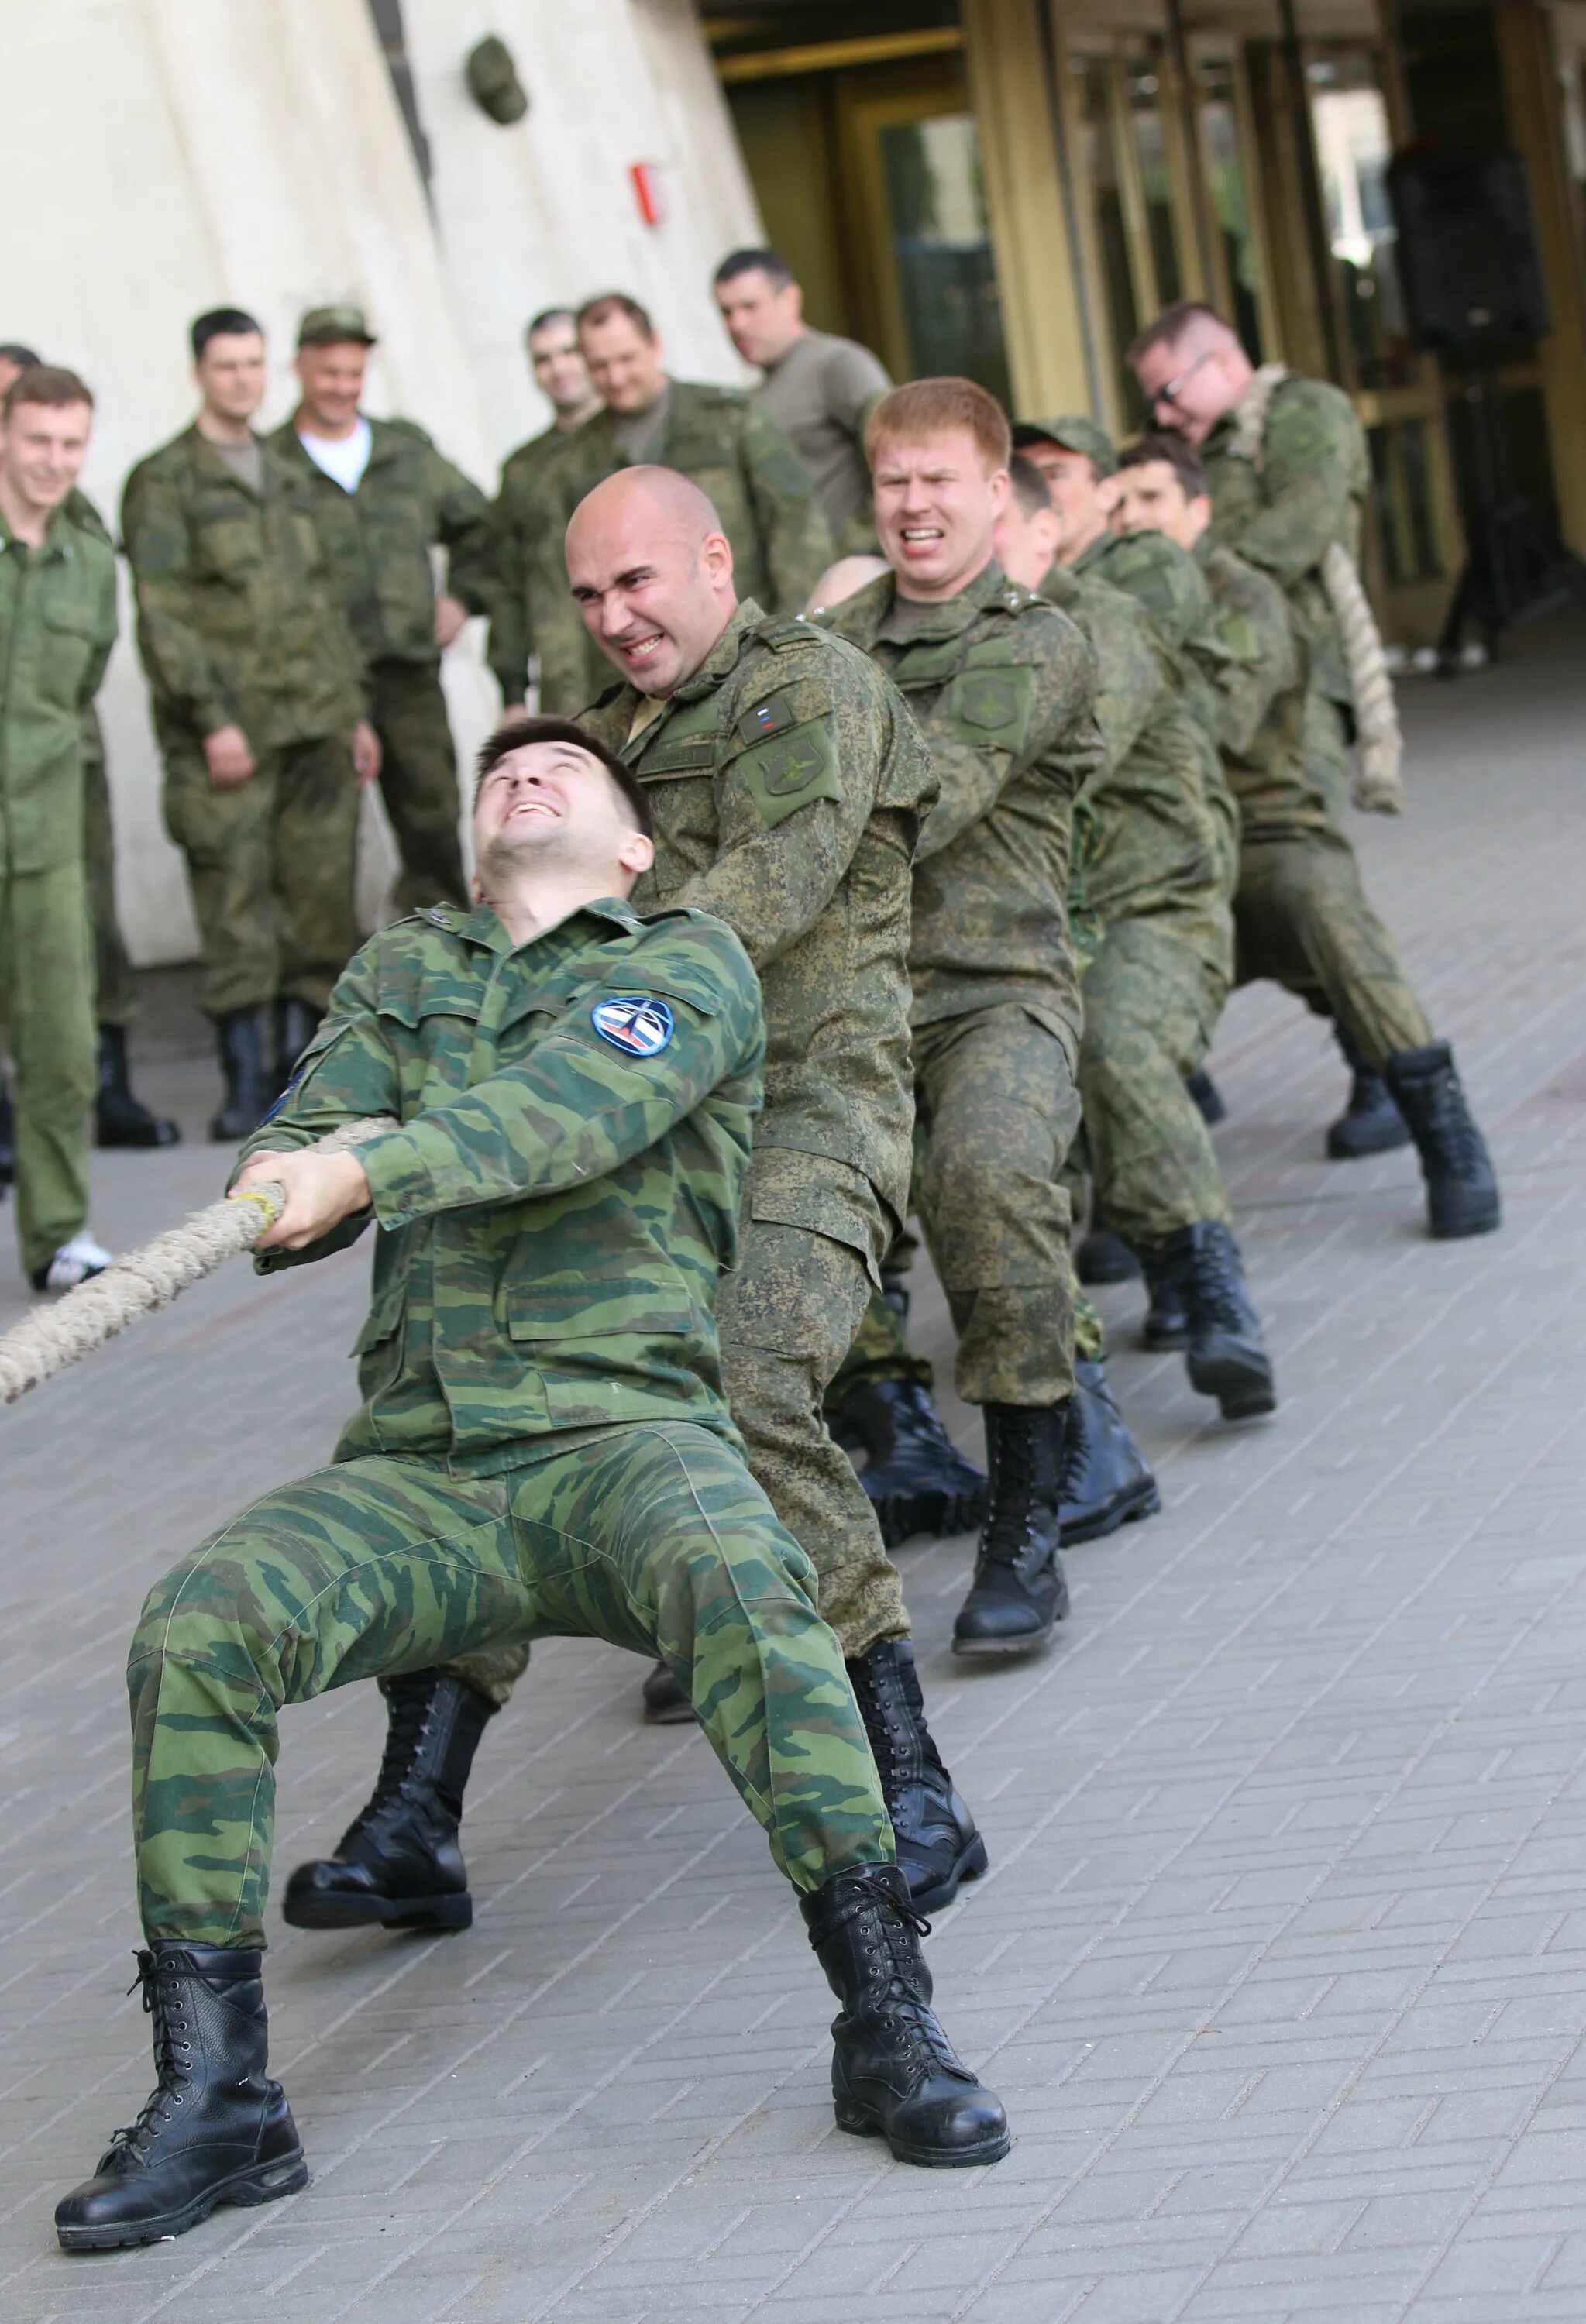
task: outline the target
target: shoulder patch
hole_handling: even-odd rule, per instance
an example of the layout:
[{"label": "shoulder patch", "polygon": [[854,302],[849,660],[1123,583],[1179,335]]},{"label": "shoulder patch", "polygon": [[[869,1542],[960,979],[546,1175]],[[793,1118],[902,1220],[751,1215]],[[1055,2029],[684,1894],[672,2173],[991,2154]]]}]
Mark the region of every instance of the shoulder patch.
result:
[{"label": "shoulder patch", "polygon": [[737,720],[735,731],[743,744],[751,745],[795,723],[795,715],[785,696],[774,696],[753,706]]},{"label": "shoulder patch", "polygon": [[672,1038],[675,1025],[671,1010],[666,1002],[655,996],[619,995],[596,1002],[590,1014],[595,1032],[611,1046],[628,1055],[646,1058],[660,1054]]}]

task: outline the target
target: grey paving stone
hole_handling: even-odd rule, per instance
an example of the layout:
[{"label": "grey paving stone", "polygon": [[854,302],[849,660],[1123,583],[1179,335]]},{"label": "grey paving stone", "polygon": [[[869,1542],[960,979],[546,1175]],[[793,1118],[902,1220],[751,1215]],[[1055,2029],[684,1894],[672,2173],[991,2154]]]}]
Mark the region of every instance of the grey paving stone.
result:
[{"label": "grey paving stone", "polygon": [[[1413,810],[1401,825],[1356,824],[1368,876],[1438,1026],[1451,1033],[1505,1180],[1505,1230],[1476,1244],[1430,1244],[1411,1157],[1328,1166],[1320,1141],[1344,1081],[1325,1028],[1270,990],[1236,996],[1213,1059],[1231,1114],[1217,1136],[1284,1397],[1271,1423],[1230,1430],[1209,1419],[1176,1360],[1138,1351],[1139,1288],[1104,1291],[1116,1389],[1163,1483],[1163,1515],[1071,1556],[1075,1610],[1043,1663],[984,1675],[955,1667],[947,1646],[969,1545],[920,1544],[900,1553],[936,1730],[989,1836],[991,1873],[939,1921],[931,1952],[947,2023],[1008,2098],[1018,2143],[993,2172],[921,2174],[834,2130],[825,2086],[829,2001],[757,1833],[696,1737],[641,1728],[636,1660],[586,1641],[552,1642],[483,1747],[466,1826],[479,1914],[469,1935],[440,1943],[270,1932],[274,2045],[316,2171],[303,2195],[141,2254],[69,2263],[53,2248],[50,2210],[148,2088],[145,2020],[124,1993],[136,1937],[125,1845],[124,1644],[143,1591],[164,1566],[254,1493],[324,1457],[346,1397],[364,1274],[357,1253],[281,1284],[233,1269],[0,1421],[0,1536],[9,1588],[0,1692],[0,2313],[8,2324],[1545,2324],[1586,2314],[1586,1306],[1578,1291],[1586,1254],[1586,820],[1580,808],[1581,630],[1540,627],[1480,681],[1406,691]],[[136,1241],[212,1195],[222,1158],[200,1141],[212,1071],[161,979],[140,1059],[147,1092],[189,1132],[175,1155],[96,1157],[96,1223],[113,1243]],[[367,1790],[383,1723],[371,1691],[348,1689],[284,1720],[277,1861],[329,1845]],[[915,1314],[954,1433],[978,1451],[977,1424],[954,1398],[944,1303],[922,1267]],[[0,1258],[0,1327],[25,1305],[10,1253]]]}]

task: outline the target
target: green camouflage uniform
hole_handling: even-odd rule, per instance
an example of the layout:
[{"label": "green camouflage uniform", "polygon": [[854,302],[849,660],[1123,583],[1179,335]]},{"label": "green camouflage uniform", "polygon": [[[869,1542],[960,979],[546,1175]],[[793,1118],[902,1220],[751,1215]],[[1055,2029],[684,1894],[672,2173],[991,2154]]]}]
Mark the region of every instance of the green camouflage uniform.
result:
[{"label": "green camouflage uniform", "polygon": [[[361,661],[339,608],[307,487],[266,443],[261,497],[192,427],[134,467],[124,490],[121,530],[137,589],[139,643],[165,768],[164,814],[169,835],[184,852],[201,941],[200,1003],[213,1016],[263,1006],[281,995],[321,1008],[357,941],[353,902],[359,804],[350,748],[353,723],[367,704]],[[243,728],[255,760],[255,772],[235,789],[212,784],[203,752],[204,737],[233,724]]]},{"label": "green camouflage uniform", "polygon": [[[391,1113],[403,1125],[361,1147],[378,1233],[371,1314],[359,1342],[362,1404],[328,1466],[263,1498],[152,1590],[129,1657],[140,1908],[149,1939],[262,1945],[280,1704],[503,1642],[592,1634],[665,1661],[687,1688],[702,1726],[787,1875],[807,1891],[853,1864],[890,1860],[891,1838],[872,1760],[834,1638],[817,1616],[813,1567],[748,1474],[724,1400],[711,1308],[719,1268],[733,1265],[764,1045],[754,971],[731,932],[704,914],[669,911],[646,918],[615,899],[586,907],[518,948],[491,910],[438,907],[382,932],[355,959],[281,1109],[247,1150],[299,1147],[346,1120]],[[345,1247],[369,1221],[365,1213],[303,1254],[266,1254],[271,1268]],[[643,1002],[651,1051],[622,1046],[622,1031]]]},{"label": "green camouflage uniform", "polygon": [[93,957],[84,866],[84,721],[105,673],[117,630],[115,562],[108,542],[61,508],[36,549],[21,543],[0,515],[0,1006],[15,1071],[16,1230],[25,1271],[44,1267],[85,1222],[88,1193],[87,1119],[95,1083]]},{"label": "green camouflage uniform", "polygon": [[[1170,656],[1179,689],[1210,740],[1215,744],[1218,715],[1214,687],[1223,653],[1215,634],[1209,593],[1194,558],[1161,533],[1148,530],[1125,537],[1104,531],[1066,570],[1074,578],[1102,578],[1143,604]],[[1238,875],[1239,816],[1214,748],[1204,762],[1206,802],[1213,818],[1224,899],[1231,901]]]},{"label": "green camouflage uniform", "polygon": [[[567,632],[566,573],[561,562],[561,538],[554,533],[556,500],[550,471],[578,432],[553,427],[519,447],[503,463],[497,494],[489,510],[485,586],[490,620],[487,658],[505,704],[521,704],[526,699],[530,656],[538,651],[538,635],[547,620],[545,596],[554,570],[550,613]],[[604,665],[595,691],[610,678]]]},{"label": "green camouflage uniform", "polygon": [[[119,922],[115,891],[115,838],[103,735],[96,707],[90,703],[83,714],[82,752],[84,774],[84,861],[96,963],[96,1019],[98,1025],[127,1028],[136,1012],[136,983]],[[75,487],[67,496],[65,511],[75,523],[113,548],[111,536],[93,502]]]},{"label": "green camouflage uniform", "polygon": [[1366,899],[1353,848],[1333,818],[1334,788],[1328,768],[1307,748],[1305,661],[1283,594],[1269,577],[1205,535],[1197,549],[1212,592],[1219,634],[1227,651],[1220,688],[1223,758],[1242,817],[1241,876],[1235,899],[1238,980],[1272,978],[1342,1026],[1377,1072],[1393,1053],[1429,1042],[1432,1031],[1404,975],[1389,936]]},{"label": "green camouflage uniform", "polygon": [[936,759],[943,797],[926,825],[915,872],[910,967],[915,1076],[924,1151],[915,1185],[919,1213],[957,1329],[957,1386],[965,1401],[1043,1406],[1072,1394],[1074,1333],[1068,1200],[1058,1177],[1079,1117],[1074,1079],[1082,1012],[1066,915],[1072,802],[1100,763],[1093,657],[1074,623],[1038,596],[1010,582],[993,561],[953,601],[927,605],[899,599],[891,576],[881,576],[825,616],[830,627],[864,650],[904,694]]},{"label": "green camouflage uniform", "polygon": [[[742,604],[706,661],[634,736],[634,720],[653,706],[630,686],[613,689],[580,723],[624,756],[645,788],[656,826],[657,857],[635,899],[708,909],[737,932],[761,976],[768,1029],[765,1109],[755,1134],[739,1267],[723,1284],[717,1310],[726,1392],[756,1479],[816,1567],[822,1611],[851,1659],[909,1628],[899,1585],[869,1501],[823,1418],[824,1395],[852,1342],[908,1192],[912,1121],[908,1038],[909,873],[917,836],[937,788],[929,758],[896,696],[862,659],[802,620],[770,620],[752,603]],[[523,1658],[465,1661],[454,1668],[492,1701],[503,1702]]]},{"label": "green camouflage uniform", "polygon": [[1069,906],[1083,961],[1083,1038],[1078,1067],[1085,1142],[1099,1215],[1134,1247],[1148,1251],[1184,1226],[1231,1216],[1208,1131],[1184,1084],[1204,1058],[1232,974],[1232,939],[1217,821],[1209,803],[1222,788],[1215,746],[1188,704],[1169,652],[1141,602],[1101,578],[1092,570],[1054,568],[1042,593],[1071,613],[1095,650],[1099,672],[1098,713],[1106,758],[1077,801]]},{"label": "green camouflage uniform", "polygon": [[[757,400],[737,389],[672,380],[664,428],[648,459],[688,475],[711,499],[733,549],[736,595],[777,613],[798,614],[834,555],[833,542],[807,473],[795,450]],[[568,592],[564,562],[564,530],[576,506],[597,484],[632,463],[623,448],[618,415],[602,410],[567,437],[566,455],[549,461],[542,471],[547,506],[537,549],[537,579],[530,594],[531,640],[539,655],[539,703],[547,713],[572,715],[610,684],[610,668],[589,637]]]},{"label": "green camouflage uniform", "polygon": [[450,592],[475,612],[486,610],[484,586],[486,502],[479,489],[438,451],[423,430],[405,420],[372,420],[369,460],[356,488],[351,494],[316,465],[290,421],[269,439],[309,495],[346,620],[366,666],[373,721],[382,743],[381,793],[399,846],[402,868],[396,898],[402,909],[441,899],[466,903],[460,841],[456,760],[440,678],[440,653],[436,642],[433,548],[448,552]]},{"label": "green camouflage uniform", "polygon": [[1364,431],[1348,394],[1327,382],[1289,377],[1279,384],[1270,399],[1259,461],[1236,454],[1237,414],[1231,411],[1217,422],[1201,448],[1213,499],[1213,537],[1275,580],[1286,598],[1307,672],[1304,713],[1307,772],[1325,794],[1333,825],[1343,828],[1354,722],[1351,689],[1336,622],[1322,579],[1321,564],[1328,548],[1338,541],[1359,561],[1363,505],[1370,485],[1370,461]]}]

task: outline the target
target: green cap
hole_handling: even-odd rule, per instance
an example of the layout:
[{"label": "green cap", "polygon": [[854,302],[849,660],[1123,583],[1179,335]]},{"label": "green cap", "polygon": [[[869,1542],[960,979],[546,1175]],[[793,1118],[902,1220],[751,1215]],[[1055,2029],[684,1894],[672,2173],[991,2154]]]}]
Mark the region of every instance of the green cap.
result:
[{"label": "green cap", "polygon": [[374,336],[369,329],[364,311],[357,306],[346,304],[318,308],[307,311],[301,318],[297,337],[297,346],[321,346],[352,340],[371,347],[377,343]]},{"label": "green cap", "polygon": [[1087,414],[1079,413],[1016,424],[1012,431],[1015,448],[1020,450],[1044,441],[1090,457],[1103,475],[1115,475],[1119,466],[1117,450],[1104,428]]}]

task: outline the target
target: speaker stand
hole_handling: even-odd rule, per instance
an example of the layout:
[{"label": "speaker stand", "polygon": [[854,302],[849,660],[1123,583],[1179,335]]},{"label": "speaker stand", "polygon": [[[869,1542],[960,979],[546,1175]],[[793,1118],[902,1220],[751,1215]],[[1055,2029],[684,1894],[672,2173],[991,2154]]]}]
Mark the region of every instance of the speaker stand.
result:
[{"label": "speaker stand", "polygon": [[1471,626],[1479,630],[1489,660],[1496,659],[1506,630],[1573,602],[1586,604],[1586,562],[1569,549],[1535,506],[1516,486],[1508,440],[1498,398],[1496,376],[1490,357],[1472,352],[1462,357],[1462,393],[1469,418],[1472,504],[1468,513],[1469,551],[1438,645],[1438,675],[1451,678],[1462,674],[1464,635]]}]

